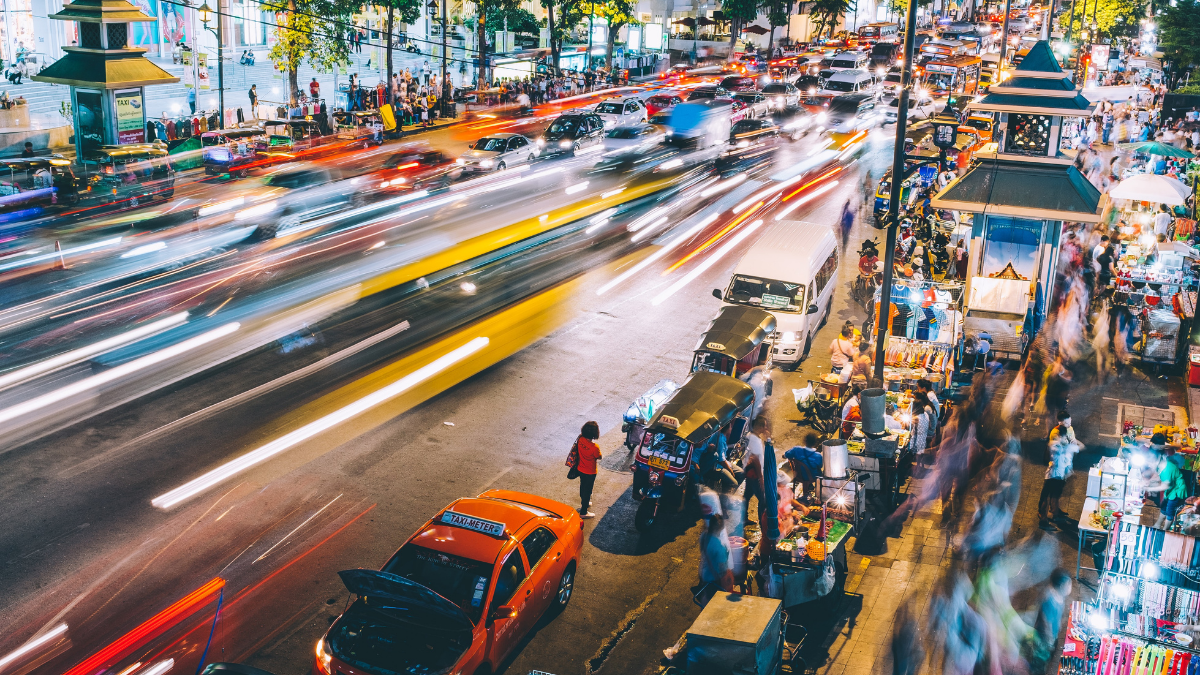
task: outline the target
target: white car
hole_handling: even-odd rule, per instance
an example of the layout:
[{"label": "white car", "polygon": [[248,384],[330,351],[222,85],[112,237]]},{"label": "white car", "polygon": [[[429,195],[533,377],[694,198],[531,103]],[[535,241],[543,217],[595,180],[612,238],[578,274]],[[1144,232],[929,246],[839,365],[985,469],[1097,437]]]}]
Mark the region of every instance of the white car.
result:
[{"label": "white car", "polygon": [[[919,100],[910,99],[908,103],[908,120],[927,120],[936,115],[938,111],[937,106],[931,98],[924,98]],[[899,105],[899,98],[894,98],[886,106],[884,110],[884,119],[885,123],[895,123],[898,117],[897,113]]]},{"label": "white car", "polygon": [[612,153],[642,149],[650,149],[663,143],[665,139],[665,128],[655,125],[643,124],[630,127],[621,127],[610,130],[605,135],[603,142],[605,150]]},{"label": "white car", "polygon": [[792,83],[774,82],[763,87],[762,94],[766,97],[769,108],[775,110],[783,110],[787,108],[793,108],[799,106],[800,92]]},{"label": "white car", "polygon": [[733,98],[747,105],[747,116],[752,119],[758,119],[768,117],[770,113],[770,102],[763,93],[755,91],[745,91],[734,93]]},{"label": "white car", "polygon": [[519,134],[511,133],[498,133],[480,139],[470,146],[468,151],[455,160],[465,173],[501,171],[508,167],[531,161],[539,155],[538,147],[527,138]]},{"label": "white car", "polygon": [[637,98],[629,97],[627,98],[614,98],[606,100],[597,105],[593,112],[602,119],[605,129],[633,126],[645,123],[648,117],[648,112],[642,101]]},{"label": "white car", "polygon": [[835,97],[826,111],[823,119],[818,115],[818,123],[830,132],[843,134],[852,133],[875,126],[881,122],[880,112],[876,107],[877,102],[871,94],[850,94]]}]

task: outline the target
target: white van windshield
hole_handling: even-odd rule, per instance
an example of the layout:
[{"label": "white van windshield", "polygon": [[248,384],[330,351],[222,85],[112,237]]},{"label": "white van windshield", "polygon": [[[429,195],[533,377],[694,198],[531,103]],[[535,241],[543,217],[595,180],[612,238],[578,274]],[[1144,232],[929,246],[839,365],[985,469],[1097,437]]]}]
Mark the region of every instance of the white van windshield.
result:
[{"label": "white van windshield", "polygon": [[740,275],[734,275],[724,297],[725,302],[754,306],[767,310],[787,312],[799,312],[804,298],[804,285]]}]

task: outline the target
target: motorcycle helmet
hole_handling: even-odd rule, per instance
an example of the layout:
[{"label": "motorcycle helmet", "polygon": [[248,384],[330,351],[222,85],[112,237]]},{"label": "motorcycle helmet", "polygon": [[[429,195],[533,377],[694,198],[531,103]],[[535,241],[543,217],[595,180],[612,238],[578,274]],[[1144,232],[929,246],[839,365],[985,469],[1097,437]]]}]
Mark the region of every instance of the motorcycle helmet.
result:
[{"label": "motorcycle helmet", "polygon": [[884,267],[884,262],[881,260],[877,260],[874,265],[874,273],[879,274],[883,273]]}]

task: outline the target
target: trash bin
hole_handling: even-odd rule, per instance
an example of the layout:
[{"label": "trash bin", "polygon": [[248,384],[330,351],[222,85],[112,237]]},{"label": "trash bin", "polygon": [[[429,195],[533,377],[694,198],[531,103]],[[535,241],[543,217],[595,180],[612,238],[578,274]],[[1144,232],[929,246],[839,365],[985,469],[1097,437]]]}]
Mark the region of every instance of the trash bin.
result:
[{"label": "trash bin", "polygon": [[1188,370],[1188,384],[1191,386],[1200,386],[1200,352],[1190,354]]}]

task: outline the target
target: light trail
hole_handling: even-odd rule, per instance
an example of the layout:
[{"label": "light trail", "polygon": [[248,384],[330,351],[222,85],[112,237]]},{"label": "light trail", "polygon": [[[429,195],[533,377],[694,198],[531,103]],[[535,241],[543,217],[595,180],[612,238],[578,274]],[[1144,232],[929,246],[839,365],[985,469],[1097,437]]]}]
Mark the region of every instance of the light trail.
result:
[{"label": "light trail", "polygon": [[719,192],[729,189],[743,182],[747,177],[745,173],[739,173],[724,181],[715,184],[702,191],[700,194],[701,197],[708,197]]},{"label": "light trail", "polygon": [[631,237],[631,242],[637,243],[645,239],[662,225],[668,222],[669,218],[667,216],[663,216],[658,219]]},{"label": "light trail", "polygon": [[820,187],[791,204],[781,211],[775,216],[775,220],[779,221],[801,206],[816,198],[816,197],[829,191],[839,184],[840,181],[835,180],[830,183]]},{"label": "light trail", "polygon": [[717,219],[718,214],[713,214],[699,222],[652,254],[638,263],[630,269],[604,285],[596,291],[597,295],[602,295],[612,288],[636,274],[663,257],[668,253],[693,237]]},{"label": "light trail", "polygon": [[123,241],[120,236],[76,247],[23,258],[23,260],[0,264],[0,272],[6,271],[29,265],[33,263],[48,261],[57,258],[116,245]]},{"label": "light trail", "polygon": [[0,376],[0,390],[16,384],[109,350],[120,345],[139,340],[147,336],[186,322],[189,313],[183,312],[81,348],[63,353],[59,355]]},{"label": "light trail", "polygon": [[382,388],[219,467],[208,472],[152,500],[151,504],[160,509],[168,509],[325,431],[401,394],[481,350],[489,344],[489,338],[477,337],[464,345],[447,353],[430,363]]},{"label": "light trail", "polygon": [[747,211],[733,220],[727,225],[707,240],[697,248],[689,253],[664,271],[664,275],[674,271],[702,252],[708,249],[731,231],[739,224],[748,218],[761,208],[765,203],[760,201]]},{"label": "light trail", "polygon": [[160,241],[153,243],[144,245],[133,249],[121,255],[120,258],[125,259],[136,257],[168,248],[165,242]]},{"label": "light trail", "polygon": [[0,658],[0,670],[22,658],[41,649],[47,645],[51,644],[64,636],[68,629],[67,624],[61,623],[48,631],[26,642],[19,648]]},{"label": "light trail", "polygon": [[794,191],[785,196],[782,201],[786,202],[804,190],[833,176],[842,171],[844,167],[839,166],[802,185]]},{"label": "light trail", "polygon": [[75,396],[97,388],[138,371],[176,357],[237,331],[241,323],[233,322],[135,360],[115,367],[93,376],[86,378],[5,409],[0,409],[0,424],[2,424]]},{"label": "light trail", "polygon": [[695,268],[670,287],[661,293],[652,300],[652,305],[659,305],[706,271],[736,247],[748,236],[762,225],[763,219],[757,219],[741,230],[723,246],[711,255]]}]

